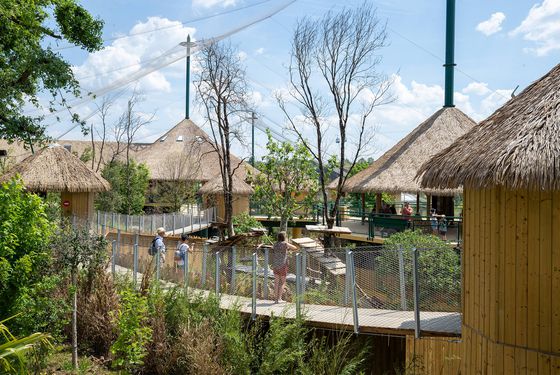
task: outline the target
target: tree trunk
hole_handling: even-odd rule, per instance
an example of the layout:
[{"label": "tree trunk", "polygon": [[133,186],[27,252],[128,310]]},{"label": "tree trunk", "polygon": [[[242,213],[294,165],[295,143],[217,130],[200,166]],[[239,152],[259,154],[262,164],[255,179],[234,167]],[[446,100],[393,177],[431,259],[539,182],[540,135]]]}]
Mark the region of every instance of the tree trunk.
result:
[{"label": "tree trunk", "polygon": [[72,320],[71,324],[72,334],[72,366],[74,370],[78,370],[78,352],[77,329],[77,271],[73,271],[71,277],[72,281],[73,293]]},{"label": "tree trunk", "polygon": [[287,232],[288,222],[288,217],[284,215],[282,215],[280,219],[280,231]]}]

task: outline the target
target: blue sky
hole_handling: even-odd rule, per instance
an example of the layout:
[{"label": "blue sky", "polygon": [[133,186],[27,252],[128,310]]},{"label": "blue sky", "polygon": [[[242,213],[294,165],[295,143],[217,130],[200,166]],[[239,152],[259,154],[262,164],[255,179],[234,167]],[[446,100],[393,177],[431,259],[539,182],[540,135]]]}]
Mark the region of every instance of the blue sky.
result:
[{"label": "blue sky", "polygon": [[[515,87],[519,85],[518,92],[560,62],[560,0],[468,0],[457,0],[455,58],[457,65],[455,76],[455,102],[458,107],[477,121],[482,120],[507,100]],[[84,3],[85,7],[105,21],[106,50],[90,54],[72,48],[59,51],[75,65],[75,71],[85,91],[98,89],[130,76],[157,57],[173,48],[190,33],[196,40],[220,35],[268,14],[290,0],[203,0],[183,1],[135,0],[98,0]],[[445,43],[445,0],[416,0],[396,1],[383,0],[374,2],[380,18],[387,21],[390,44],[381,51],[383,59],[379,69],[394,81],[392,91],[397,100],[377,111],[372,119],[377,129],[375,141],[368,150],[371,155],[378,156],[442,106],[444,73],[442,65]],[[343,6],[358,6],[358,1],[297,0],[279,13],[229,37],[230,42],[238,48],[247,70],[254,107],[260,113],[265,115],[263,122],[281,132],[284,121],[273,95],[276,90],[282,90],[286,85],[292,30],[299,17],[319,17],[329,10],[335,11]],[[151,141],[181,120],[184,115],[184,58],[171,65],[153,73],[126,87],[114,106],[114,117],[124,106],[124,100],[133,88],[140,90],[144,97],[140,110],[147,116],[155,112],[154,121],[139,133],[138,140]],[[61,123],[54,123],[49,128],[50,135],[57,136],[72,127],[63,115]],[[85,102],[74,108],[85,117],[95,112],[95,102]],[[264,136],[257,130],[257,158],[263,154]],[[204,123],[199,110],[194,104],[190,116],[198,123]],[[236,154],[249,156],[250,147],[237,144]],[[74,129],[65,138],[80,139],[80,132]],[[99,122],[95,113],[88,121]]]}]

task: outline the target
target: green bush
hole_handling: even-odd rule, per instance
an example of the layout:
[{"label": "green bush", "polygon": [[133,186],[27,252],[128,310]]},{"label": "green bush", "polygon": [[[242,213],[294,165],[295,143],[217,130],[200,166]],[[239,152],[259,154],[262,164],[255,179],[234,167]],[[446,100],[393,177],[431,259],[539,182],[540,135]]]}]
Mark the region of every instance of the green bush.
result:
[{"label": "green bush", "polygon": [[262,224],[255,218],[251,216],[247,213],[241,213],[233,217],[233,223],[237,234],[238,233],[246,233],[250,232],[252,228],[263,228]]},{"label": "green bush", "polygon": [[456,251],[437,236],[430,234],[425,234],[419,230],[413,231],[408,230],[391,235],[385,241],[381,254],[377,259],[376,273],[378,278],[378,283],[388,296],[385,308],[398,308],[400,304],[400,298],[398,282],[399,262],[398,251],[400,247],[403,251],[404,267],[408,306],[413,306],[412,293],[413,282],[412,265],[413,248],[418,249],[419,296],[421,307],[431,310],[449,311],[456,311],[460,302],[461,284],[461,271],[460,258]]},{"label": "green bush", "polygon": [[115,357],[113,362],[114,366],[132,372],[143,365],[143,360],[147,353],[147,346],[151,340],[152,336],[152,329],[148,324],[148,302],[146,297],[141,295],[130,289],[125,289],[120,292],[120,306],[118,310],[117,317],[118,337],[111,347],[111,352]]}]

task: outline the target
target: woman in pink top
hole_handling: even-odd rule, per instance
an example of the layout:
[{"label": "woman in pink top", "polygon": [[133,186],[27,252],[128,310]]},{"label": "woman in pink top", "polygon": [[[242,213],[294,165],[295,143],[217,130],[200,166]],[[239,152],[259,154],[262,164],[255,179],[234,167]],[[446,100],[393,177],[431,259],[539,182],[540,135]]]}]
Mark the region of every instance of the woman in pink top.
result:
[{"label": "woman in pink top", "polygon": [[295,250],[297,247],[286,242],[286,232],[279,232],[277,236],[277,240],[272,249],[272,260],[271,264],[275,279],[274,288],[275,304],[282,300],[282,295],[285,288],[287,272],[288,270],[288,250]]}]

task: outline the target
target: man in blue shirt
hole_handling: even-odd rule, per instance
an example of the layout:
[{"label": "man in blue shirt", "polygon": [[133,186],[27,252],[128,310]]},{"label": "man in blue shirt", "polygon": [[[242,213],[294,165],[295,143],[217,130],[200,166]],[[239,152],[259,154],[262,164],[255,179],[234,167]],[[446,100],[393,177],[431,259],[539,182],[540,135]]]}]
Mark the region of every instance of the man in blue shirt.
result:
[{"label": "man in blue shirt", "polygon": [[161,227],[156,230],[157,234],[155,238],[155,246],[157,250],[157,253],[159,253],[161,262],[163,263],[165,262],[165,258],[166,248],[164,242],[164,238],[166,234],[165,229]]}]

